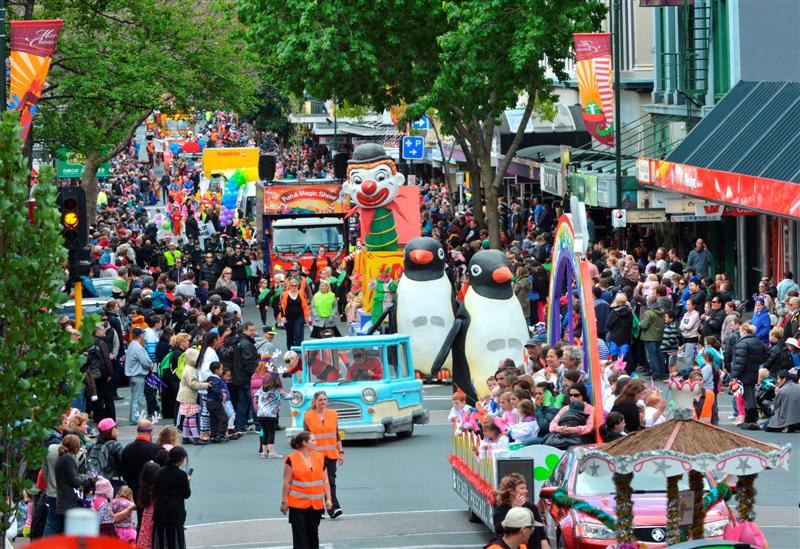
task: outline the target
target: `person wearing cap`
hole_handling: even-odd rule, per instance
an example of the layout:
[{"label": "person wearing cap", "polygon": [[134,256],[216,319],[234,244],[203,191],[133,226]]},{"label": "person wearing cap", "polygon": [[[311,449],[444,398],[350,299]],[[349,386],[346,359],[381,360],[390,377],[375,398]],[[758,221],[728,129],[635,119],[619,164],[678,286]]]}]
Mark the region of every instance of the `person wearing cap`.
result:
[{"label": "person wearing cap", "polygon": [[265,326],[262,327],[262,335],[255,338],[256,349],[259,355],[269,354],[269,355],[274,357],[278,355],[279,351],[273,342],[278,329],[274,326]]},{"label": "person wearing cap", "polygon": [[769,345],[769,335],[771,324],[771,318],[764,299],[760,296],[756,295],[754,298],[754,311],[751,323],[756,329],[756,335],[765,345]]},{"label": "person wearing cap", "polygon": [[115,420],[111,418],[105,418],[98,423],[99,434],[95,443],[88,449],[87,462],[90,471],[108,479],[117,488],[123,485],[121,464],[122,460],[123,447],[118,440],[118,431]]},{"label": "person wearing cap", "polygon": [[[534,519],[534,515],[530,508],[526,507],[512,507],[507,513],[505,518],[502,522],[502,533],[483,548],[488,549],[527,549],[529,542],[533,536],[534,528],[539,528],[543,525]],[[549,547],[545,538],[537,544],[534,540],[530,547],[536,547],[536,549]]]},{"label": "person wearing cap", "polygon": [[794,368],[800,369],[800,344],[797,338],[791,337],[786,339],[785,344],[788,351],[792,359]]},{"label": "person wearing cap", "polygon": [[150,356],[144,346],[144,329],[137,327],[132,329],[132,340],[129,345],[126,353],[125,362],[125,374],[130,378],[131,392],[131,401],[129,417],[131,425],[135,425],[142,414],[146,414],[147,408],[145,397],[145,379],[152,369],[152,362]]}]

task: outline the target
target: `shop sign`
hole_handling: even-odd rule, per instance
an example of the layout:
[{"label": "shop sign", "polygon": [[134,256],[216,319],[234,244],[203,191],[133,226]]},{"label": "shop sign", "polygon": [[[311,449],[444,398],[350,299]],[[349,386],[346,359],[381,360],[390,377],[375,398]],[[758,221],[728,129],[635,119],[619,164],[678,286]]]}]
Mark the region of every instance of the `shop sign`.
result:
[{"label": "shop sign", "polygon": [[[60,148],[57,152],[57,178],[78,178],[82,177],[84,171],[85,155],[65,148]],[[101,178],[110,176],[110,162],[105,162],[98,167],[96,176]],[[105,148],[100,154],[108,154]]]},{"label": "shop sign", "polygon": [[695,214],[696,209],[696,205],[705,201],[690,197],[676,197],[674,198],[670,197],[665,200],[665,208],[667,214]]},{"label": "shop sign", "polygon": [[614,176],[597,176],[597,206],[607,208],[612,208],[617,206],[617,196],[616,181]]},{"label": "shop sign", "polygon": [[717,221],[721,221],[721,215],[671,215],[671,222],[698,222]]},{"label": "shop sign", "polygon": [[627,225],[627,214],[625,209],[613,209],[612,212],[612,228],[625,228]]},{"label": "shop sign", "polygon": [[723,216],[756,216],[760,213],[753,211],[749,210],[730,206],[726,206],[723,213]]},{"label": "shop sign", "polygon": [[562,196],[564,195],[564,185],[560,166],[556,164],[542,164],[540,168],[540,175],[541,187],[543,191],[553,195]]},{"label": "shop sign", "polygon": [[596,175],[581,175],[584,181],[584,201],[586,205],[593,206],[598,206],[598,199],[597,195],[598,187],[598,179]]},{"label": "shop sign", "polygon": [[650,164],[648,159],[643,158],[637,160],[637,178],[639,182],[644,183],[651,183],[650,172]]},{"label": "shop sign", "polygon": [[800,187],[796,183],[685,165],[662,160],[640,159],[639,161],[649,160],[650,182],[639,179],[641,183],[672,191],[691,195],[715,202],[725,203],[735,206],[788,217],[800,218]]},{"label": "shop sign", "polygon": [[664,209],[640,209],[636,210],[628,210],[627,213],[626,220],[628,224],[650,223],[659,223],[667,221],[666,214]]},{"label": "shop sign", "polygon": [[660,209],[666,207],[666,200],[668,193],[662,191],[644,190],[639,190],[637,193],[637,207],[640,209]]}]

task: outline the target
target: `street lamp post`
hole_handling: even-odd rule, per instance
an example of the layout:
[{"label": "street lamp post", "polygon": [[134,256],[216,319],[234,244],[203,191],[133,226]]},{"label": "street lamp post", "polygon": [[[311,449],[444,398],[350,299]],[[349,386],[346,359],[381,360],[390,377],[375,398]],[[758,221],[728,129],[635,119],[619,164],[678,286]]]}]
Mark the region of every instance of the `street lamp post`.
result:
[{"label": "street lamp post", "polygon": [[[617,201],[617,208],[622,208],[622,164],[621,151],[622,147],[621,140],[621,70],[620,66],[621,58],[621,34],[622,30],[621,17],[622,9],[621,0],[612,0],[613,4],[612,16],[613,48],[613,54],[612,61],[614,73],[613,84],[614,99],[615,163],[615,177]],[[622,249],[622,244],[623,230],[620,228],[617,235],[617,246]]]}]

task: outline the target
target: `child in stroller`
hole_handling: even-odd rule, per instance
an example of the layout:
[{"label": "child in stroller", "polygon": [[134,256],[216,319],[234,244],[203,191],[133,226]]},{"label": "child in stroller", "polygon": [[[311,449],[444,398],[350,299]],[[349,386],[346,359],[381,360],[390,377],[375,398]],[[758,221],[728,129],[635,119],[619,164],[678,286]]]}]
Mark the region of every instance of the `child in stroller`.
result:
[{"label": "child in stroller", "polygon": [[764,418],[769,418],[774,414],[772,404],[775,397],[775,378],[770,376],[769,371],[765,368],[759,369],[759,376],[756,391],[756,399],[758,408]]}]

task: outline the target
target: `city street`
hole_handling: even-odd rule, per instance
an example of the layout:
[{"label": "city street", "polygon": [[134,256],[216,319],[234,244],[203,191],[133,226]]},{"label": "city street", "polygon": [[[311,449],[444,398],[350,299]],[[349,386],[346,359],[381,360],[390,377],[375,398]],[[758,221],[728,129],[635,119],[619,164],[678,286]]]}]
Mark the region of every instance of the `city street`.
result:
[{"label": "city street", "polygon": [[[321,546],[334,549],[452,547],[482,547],[492,537],[483,525],[469,522],[465,504],[452,490],[450,467],[447,458],[450,452],[451,428],[447,422],[452,390],[451,385],[426,385],[424,389],[425,405],[431,411],[430,424],[416,427],[412,438],[404,440],[388,437],[380,443],[351,442],[346,444],[346,461],[337,474],[338,494],[345,514],[335,521],[326,518],[320,526]],[[187,542],[192,549],[291,547],[291,530],[286,518],[278,511],[282,468],[279,461],[263,460],[257,453],[258,443],[256,434],[249,434],[239,440],[222,445],[187,446],[193,473],[192,496],[187,503]],[[800,528],[800,459],[795,452],[791,458],[791,471],[775,470],[759,475],[757,483],[758,518],[772,549],[796,549]],[[751,432],[750,436],[771,443],[796,442],[798,435]],[[737,430],[726,417],[731,413],[730,399],[722,398],[720,412],[723,426]],[[287,439],[281,431],[276,440],[278,453],[290,453]],[[244,310],[244,319],[259,322],[255,308],[248,304]],[[284,332],[280,331],[275,340],[278,348],[285,348]],[[283,406],[281,423],[288,426],[288,406]],[[124,428],[123,437],[130,437],[131,428]],[[121,418],[126,412],[124,406],[119,413]]]}]

